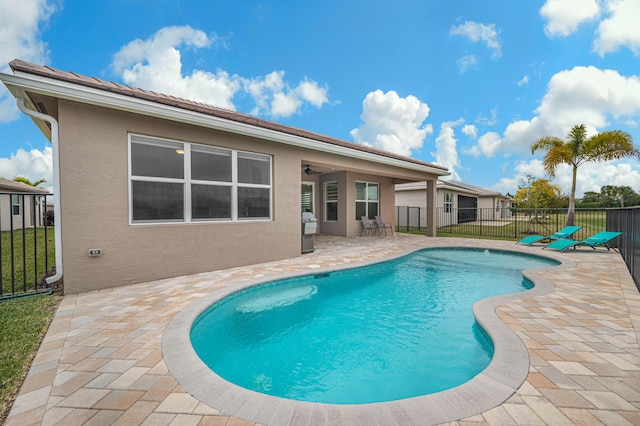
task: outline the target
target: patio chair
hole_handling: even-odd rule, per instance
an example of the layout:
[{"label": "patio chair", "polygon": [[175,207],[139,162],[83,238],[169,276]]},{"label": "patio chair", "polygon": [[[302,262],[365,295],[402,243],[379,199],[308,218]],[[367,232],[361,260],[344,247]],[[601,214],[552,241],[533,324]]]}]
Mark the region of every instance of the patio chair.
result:
[{"label": "patio chair", "polygon": [[377,229],[381,236],[382,231],[384,231],[386,237],[386,229],[390,229],[391,231],[391,235],[393,235],[393,226],[391,222],[385,222],[382,218],[381,216],[375,216],[377,227]]},{"label": "patio chair", "polygon": [[362,228],[360,236],[366,231],[368,236],[369,235],[373,236],[377,230],[377,227],[375,222],[370,221],[368,217],[367,216],[363,216],[361,217],[362,223]]},{"label": "patio chair", "polygon": [[[603,246],[610,250],[611,248],[608,243],[622,234],[621,232],[600,232],[581,241],[566,239],[560,239],[552,242],[544,247],[542,248],[560,251],[564,251],[571,247],[575,250],[577,246],[588,246],[595,250],[598,246]],[[613,248],[616,252],[618,251],[614,248]]]},{"label": "patio chair", "polygon": [[545,240],[552,241],[562,239],[567,239],[583,227],[581,226],[568,226],[550,236],[534,235],[529,236],[522,239],[515,244],[530,245],[539,242],[547,241]]}]

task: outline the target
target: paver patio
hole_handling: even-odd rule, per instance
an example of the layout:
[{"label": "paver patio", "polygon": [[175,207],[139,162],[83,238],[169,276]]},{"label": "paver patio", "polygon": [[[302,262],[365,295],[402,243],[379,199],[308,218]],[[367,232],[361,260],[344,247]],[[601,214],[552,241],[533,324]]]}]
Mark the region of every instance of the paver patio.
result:
[{"label": "paver patio", "polygon": [[[392,237],[343,238],[322,236],[316,239],[316,252],[287,260],[163,280],[64,297],[40,348],[6,422],[7,426],[36,424],[201,425],[251,425],[253,417],[241,418],[224,415],[225,406],[209,406],[186,393],[167,368],[161,351],[163,333],[173,318],[187,306],[233,283],[280,277],[288,273],[359,264],[389,257],[413,248],[447,246],[505,249],[541,255],[539,247],[520,247],[511,242],[427,237],[397,234]],[[555,290],[543,296],[527,297],[499,306],[497,316],[520,337],[527,349],[530,361],[528,376],[516,393],[495,408],[449,423],[465,425],[541,424],[640,425],[640,296],[619,253],[582,248],[568,253],[544,253],[560,260],[576,263],[566,268],[545,270],[539,274],[554,284]],[[355,418],[333,417],[326,415],[295,412],[286,401],[272,411],[271,424],[426,424],[417,417],[401,417],[363,406]]]}]

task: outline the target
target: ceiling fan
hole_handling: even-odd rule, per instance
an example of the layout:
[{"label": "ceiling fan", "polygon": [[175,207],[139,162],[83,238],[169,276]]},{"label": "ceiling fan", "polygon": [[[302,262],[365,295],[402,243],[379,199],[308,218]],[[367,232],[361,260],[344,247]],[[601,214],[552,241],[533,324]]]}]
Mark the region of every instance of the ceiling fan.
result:
[{"label": "ceiling fan", "polygon": [[307,164],[304,170],[303,170],[306,175],[312,175],[310,174],[314,173],[308,164]]}]

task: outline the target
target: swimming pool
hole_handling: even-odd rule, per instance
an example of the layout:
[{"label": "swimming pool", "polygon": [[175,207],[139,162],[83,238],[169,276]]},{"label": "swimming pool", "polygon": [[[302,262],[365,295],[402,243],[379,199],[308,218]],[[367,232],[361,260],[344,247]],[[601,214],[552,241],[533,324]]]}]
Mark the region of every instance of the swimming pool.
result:
[{"label": "swimming pool", "polygon": [[339,272],[318,274],[270,283],[233,294],[210,307],[195,321],[191,330],[191,341],[197,354],[214,371],[226,380],[248,389],[289,399],[340,404],[357,404],[395,400],[429,394],[454,387],[469,380],[488,366],[493,354],[492,342],[475,322],[471,307],[478,300],[497,295],[518,292],[531,288],[531,283],[522,276],[521,270],[556,265],[556,261],[541,257],[497,251],[465,249],[426,249],[389,262]]}]

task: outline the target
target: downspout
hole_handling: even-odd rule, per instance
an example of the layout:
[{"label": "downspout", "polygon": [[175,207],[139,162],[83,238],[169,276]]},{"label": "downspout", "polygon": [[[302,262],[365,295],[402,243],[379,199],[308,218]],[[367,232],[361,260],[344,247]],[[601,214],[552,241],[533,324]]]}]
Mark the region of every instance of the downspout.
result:
[{"label": "downspout", "polygon": [[59,133],[57,120],[50,116],[27,108],[25,102],[24,98],[17,97],[17,106],[22,112],[30,116],[44,121],[49,123],[51,127],[51,139],[53,154],[53,176],[54,194],[57,198],[54,204],[54,218],[59,222],[54,227],[55,258],[56,264],[56,274],[45,279],[48,284],[52,284],[61,279],[63,274],[62,251],[61,218],[60,180],[59,165]]}]

